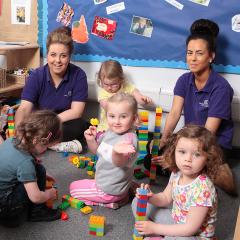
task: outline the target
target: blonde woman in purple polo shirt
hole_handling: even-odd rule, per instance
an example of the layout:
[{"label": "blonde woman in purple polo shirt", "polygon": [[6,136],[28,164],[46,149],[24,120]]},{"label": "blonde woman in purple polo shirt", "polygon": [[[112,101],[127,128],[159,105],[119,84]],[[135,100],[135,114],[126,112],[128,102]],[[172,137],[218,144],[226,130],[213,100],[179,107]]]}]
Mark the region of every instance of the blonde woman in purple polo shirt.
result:
[{"label": "blonde woman in purple polo shirt", "polygon": [[81,141],[84,141],[84,131],[88,128],[88,124],[81,119],[85,106],[88,95],[88,91],[87,78],[85,73],[81,68],[70,63],[70,60],[73,49],[73,41],[71,37],[71,30],[67,27],[60,27],[49,33],[46,44],[47,50],[47,64],[33,71],[30,75],[23,90],[21,98],[21,103],[16,113],[15,120],[17,125],[24,119],[35,109],[47,109],[52,110],[57,113],[63,123],[63,142],[51,148],[54,150],[65,152],[75,152],[77,153],[82,151],[82,146]]},{"label": "blonde woman in purple polo shirt", "polygon": [[[185,124],[197,124],[205,127],[216,135],[217,141],[225,153],[232,147],[233,127],[233,123],[231,117],[231,104],[233,96],[233,90],[229,83],[224,78],[214,71],[211,65],[215,58],[216,50],[216,39],[220,29],[216,23],[207,19],[199,19],[194,22],[190,28],[191,33],[186,41],[187,52],[186,55],[186,59],[190,72],[183,74],[178,80],[174,89],[174,97],[171,110],[168,114],[161,141],[160,148],[164,146],[167,139],[174,130],[178,122],[183,109],[184,111]],[[218,177],[214,183],[227,192],[232,194],[236,193],[232,172],[227,163],[220,166]],[[158,162],[161,157],[158,157],[152,160]]]}]

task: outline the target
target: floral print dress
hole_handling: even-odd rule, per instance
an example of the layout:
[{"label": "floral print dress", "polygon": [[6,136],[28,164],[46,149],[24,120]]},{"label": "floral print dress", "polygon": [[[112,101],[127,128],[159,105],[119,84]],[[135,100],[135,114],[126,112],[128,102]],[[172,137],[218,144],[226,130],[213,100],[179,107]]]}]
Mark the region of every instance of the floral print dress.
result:
[{"label": "floral print dress", "polygon": [[202,206],[209,207],[209,210],[206,218],[204,222],[199,230],[197,234],[201,239],[206,239],[210,240],[214,239],[216,218],[217,212],[217,196],[215,188],[213,184],[209,178],[205,174],[200,175],[193,181],[189,184],[185,185],[179,185],[178,183],[181,176],[180,172],[172,173],[169,181],[172,186],[172,193],[173,203],[172,216],[175,222],[179,224],[186,222],[186,218],[189,211],[190,207],[198,206]]}]

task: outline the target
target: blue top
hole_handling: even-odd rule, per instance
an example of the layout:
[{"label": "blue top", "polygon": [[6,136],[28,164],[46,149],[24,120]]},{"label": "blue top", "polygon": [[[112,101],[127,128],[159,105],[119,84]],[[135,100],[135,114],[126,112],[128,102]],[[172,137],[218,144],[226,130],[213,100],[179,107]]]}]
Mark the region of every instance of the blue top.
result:
[{"label": "blue top", "polygon": [[36,175],[35,165],[35,161],[33,157],[28,153],[20,150],[14,147],[13,138],[9,138],[1,144],[0,145],[0,153],[1,157],[0,166],[0,194],[10,190],[20,182],[33,182],[37,180]]},{"label": "blue top", "polygon": [[221,76],[212,69],[207,82],[203,89],[198,90],[195,85],[195,79],[194,74],[190,72],[182,75],[178,80],[175,86],[174,91],[174,95],[180,96],[184,98],[184,111],[185,125],[190,123],[204,126],[208,117],[212,117],[219,118],[222,120],[218,130],[216,134],[217,140],[220,146],[230,149],[232,147],[233,127],[233,123],[231,117],[231,104],[233,96],[233,90],[229,83]]},{"label": "blue top", "polygon": [[72,101],[86,102],[88,95],[88,91],[87,78],[85,72],[80,68],[70,63],[65,74],[61,83],[57,88],[53,85],[50,74],[48,64],[47,64],[42,67],[38,68],[31,73],[22,92],[21,99],[29,101],[33,103],[37,109],[47,109],[55,111],[56,113],[60,113],[71,108]]}]

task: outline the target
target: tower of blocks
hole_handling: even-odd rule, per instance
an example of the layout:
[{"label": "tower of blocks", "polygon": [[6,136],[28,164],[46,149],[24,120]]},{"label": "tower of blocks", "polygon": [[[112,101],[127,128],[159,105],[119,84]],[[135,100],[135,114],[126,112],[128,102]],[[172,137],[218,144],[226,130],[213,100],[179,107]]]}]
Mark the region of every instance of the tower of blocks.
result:
[{"label": "tower of blocks", "polygon": [[15,134],[15,130],[14,115],[14,111],[11,107],[8,111],[7,121],[8,125],[8,137],[13,137]]},{"label": "tower of blocks", "polygon": [[142,163],[144,158],[147,153],[146,146],[148,142],[148,112],[146,111],[144,111],[139,113],[141,125],[140,126],[138,129],[138,139],[139,155],[136,163],[138,164]]},{"label": "tower of blocks", "polygon": [[89,234],[97,236],[103,236],[104,234],[105,218],[104,216],[99,216],[91,215],[89,219]]},{"label": "tower of blocks", "polygon": [[[142,221],[146,220],[146,212],[147,208],[148,196],[147,197],[148,190],[146,189],[138,188],[137,190],[139,197],[137,200],[137,205],[135,221]],[[133,239],[134,240],[143,240],[143,236],[139,234],[136,228],[134,228]]]},{"label": "tower of blocks", "polygon": [[[155,126],[153,138],[152,155],[152,157],[154,157],[158,156],[158,152],[160,139],[161,126],[162,114],[162,108],[158,107],[156,109]],[[150,181],[155,181],[156,179],[156,168],[157,168],[156,164],[151,163],[150,172]]]}]

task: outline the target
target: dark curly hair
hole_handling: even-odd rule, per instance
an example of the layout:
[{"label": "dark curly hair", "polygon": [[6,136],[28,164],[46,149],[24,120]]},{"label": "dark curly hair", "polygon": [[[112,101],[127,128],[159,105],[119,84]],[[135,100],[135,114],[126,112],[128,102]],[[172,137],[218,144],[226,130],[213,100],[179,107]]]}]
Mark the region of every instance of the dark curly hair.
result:
[{"label": "dark curly hair", "polygon": [[34,148],[34,144],[33,142],[35,138],[38,143],[40,143],[43,145],[47,145],[52,143],[56,143],[60,141],[62,136],[62,126],[61,121],[56,113],[52,111],[48,110],[39,110],[31,113],[29,117],[23,120],[17,127],[16,131],[16,135],[14,139],[15,145],[16,148],[24,150],[31,153]]},{"label": "dark curly hair", "polygon": [[222,164],[223,154],[221,149],[216,142],[215,136],[208,130],[204,127],[196,125],[187,125],[176,133],[171,135],[167,142],[166,146],[167,146],[165,151],[163,155],[163,160],[161,165],[164,169],[168,169],[174,172],[180,171],[179,170],[176,164],[175,157],[175,153],[176,147],[180,138],[184,138],[193,139],[197,140],[199,142],[199,146],[201,150],[205,154],[207,159],[205,168],[203,169],[203,173],[205,173],[211,180],[215,179],[219,166]]}]

